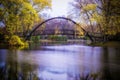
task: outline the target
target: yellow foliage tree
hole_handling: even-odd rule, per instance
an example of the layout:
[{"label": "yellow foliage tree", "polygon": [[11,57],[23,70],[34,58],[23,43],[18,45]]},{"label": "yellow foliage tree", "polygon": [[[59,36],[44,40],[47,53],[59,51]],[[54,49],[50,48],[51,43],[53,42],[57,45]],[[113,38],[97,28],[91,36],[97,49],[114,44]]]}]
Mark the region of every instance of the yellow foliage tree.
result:
[{"label": "yellow foliage tree", "polygon": [[[10,36],[11,35],[12,35],[18,32],[23,32],[23,33],[28,31],[31,30],[35,22],[37,22],[40,18],[38,13],[34,7],[33,6],[30,0],[0,0],[0,5],[3,7],[0,7],[0,21],[4,21],[6,28],[6,29]],[[38,7],[40,11],[41,10],[45,8],[45,7],[49,7],[50,5],[50,1],[46,0],[32,0],[32,2],[33,2],[35,6],[40,6]]]}]

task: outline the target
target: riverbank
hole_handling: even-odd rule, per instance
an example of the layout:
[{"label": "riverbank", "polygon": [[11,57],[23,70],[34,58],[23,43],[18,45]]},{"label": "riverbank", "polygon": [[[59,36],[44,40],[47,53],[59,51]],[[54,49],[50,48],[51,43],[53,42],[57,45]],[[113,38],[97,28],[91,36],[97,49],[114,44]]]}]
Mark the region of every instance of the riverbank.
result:
[{"label": "riverbank", "polygon": [[93,43],[89,40],[74,40],[60,41],[56,41],[46,40],[42,40],[39,42],[43,45],[64,45],[69,44],[67,45],[72,44],[76,44],[85,45],[92,46],[105,47],[120,47],[120,42],[119,41],[115,41],[101,42]]},{"label": "riverbank", "polygon": [[56,45],[69,45],[74,44],[79,45],[77,44],[84,45],[92,46],[95,47],[93,46],[104,47],[120,47],[120,42],[119,41],[115,41],[103,42],[91,43],[91,41],[89,40],[77,40],[79,39],[73,40],[75,39],[71,40],[73,39],[70,40],[70,39],[66,41],[58,41],[46,40],[42,39],[44,40],[40,40],[39,42],[35,43],[31,41],[27,42],[29,43],[29,46],[11,46],[7,44],[1,43],[0,44],[0,49],[23,49],[27,48],[32,45],[33,47],[33,45],[36,46],[36,44],[43,46]]},{"label": "riverbank", "polygon": [[118,41],[107,41],[109,42],[105,42],[93,43],[89,45],[91,46],[95,46],[108,47],[120,47],[120,42]]},{"label": "riverbank", "polygon": [[15,46],[12,46],[5,43],[0,43],[0,49],[15,49],[19,50],[23,49],[28,48],[28,45]]},{"label": "riverbank", "polygon": [[89,40],[85,40],[73,39],[69,39],[66,41],[59,41],[47,40],[40,40],[40,43],[44,45],[44,44],[49,45],[49,44],[56,45],[54,44],[59,45],[64,45],[69,44],[67,45],[72,44],[77,44],[86,45],[91,44],[91,41]]}]

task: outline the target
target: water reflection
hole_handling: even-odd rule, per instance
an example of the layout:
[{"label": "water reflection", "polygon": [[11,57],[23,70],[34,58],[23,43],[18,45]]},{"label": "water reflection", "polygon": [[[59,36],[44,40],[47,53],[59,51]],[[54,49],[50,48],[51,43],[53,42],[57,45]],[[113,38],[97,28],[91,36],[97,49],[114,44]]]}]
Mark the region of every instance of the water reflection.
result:
[{"label": "water reflection", "polygon": [[119,80],[120,78],[119,76],[120,72],[120,67],[119,63],[120,57],[120,53],[119,55],[120,49],[118,48],[109,48],[95,47],[76,45],[62,45],[60,46],[43,46],[39,49],[41,50],[0,50],[0,76],[1,80]]}]

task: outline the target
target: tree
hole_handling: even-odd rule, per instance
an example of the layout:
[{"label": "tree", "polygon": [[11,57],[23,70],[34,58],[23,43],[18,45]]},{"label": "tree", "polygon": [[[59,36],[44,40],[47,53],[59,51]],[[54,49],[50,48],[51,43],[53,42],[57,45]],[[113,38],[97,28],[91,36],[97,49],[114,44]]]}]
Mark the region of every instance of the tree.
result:
[{"label": "tree", "polygon": [[0,21],[4,22],[4,23],[6,27],[7,32],[9,32],[6,34],[12,35],[16,33],[23,32],[24,36],[29,30],[31,30],[35,22],[37,22],[39,20],[39,16],[35,6],[37,6],[37,9],[42,10],[47,6],[47,7],[50,6],[49,0],[33,0],[31,4],[31,1],[29,0],[1,0],[0,3]]},{"label": "tree", "polygon": [[90,32],[94,33],[94,27],[92,22],[91,19],[93,16],[92,14],[96,12],[97,6],[96,2],[95,4],[93,0],[83,0],[85,1],[81,0],[75,0],[73,1],[75,2],[70,4],[73,6],[72,12],[73,10],[72,14],[73,13],[76,19],[77,17],[81,24],[83,24],[84,23],[90,26],[91,27],[91,31]]},{"label": "tree", "polygon": [[[71,3],[71,4],[73,7],[72,13],[76,15],[73,16],[77,18],[78,16],[79,18],[77,19],[82,21],[82,22],[87,24],[88,25],[90,24],[92,32],[96,30],[94,29],[98,30],[96,32],[99,30],[102,35],[106,38],[108,38],[105,35],[111,36],[112,35],[114,36],[115,35],[119,33],[120,33],[120,10],[119,12],[120,6],[119,8],[120,3],[119,0],[83,0],[85,1],[81,0],[74,0],[74,3]],[[95,24],[95,29],[94,27]]]},{"label": "tree", "polygon": [[31,3],[34,9],[38,12],[40,12],[44,9],[50,8],[51,4],[51,0],[31,0]]},{"label": "tree", "polygon": [[106,31],[106,34],[110,35],[114,35],[118,33],[120,33],[120,25],[119,27],[120,23],[120,13],[119,8],[120,10],[119,4],[120,6],[120,1],[118,0],[101,0],[102,4],[102,8],[103,10],[102,11],[104,15],[105,19],[105,23],[106,25],[104,27]]}]

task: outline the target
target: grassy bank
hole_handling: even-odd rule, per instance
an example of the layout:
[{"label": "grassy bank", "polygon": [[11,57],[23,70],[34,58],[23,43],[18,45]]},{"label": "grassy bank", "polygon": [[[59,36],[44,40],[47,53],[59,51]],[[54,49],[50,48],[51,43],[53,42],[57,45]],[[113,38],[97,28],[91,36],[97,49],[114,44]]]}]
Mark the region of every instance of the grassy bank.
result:
[{"label": "grassy bank", "polygon": [[120,47],[120,42],[118,41],[107,41],[109,42],[105,42],[93,43],[89,45],[91,46],[95,46],[108,47]]}]

